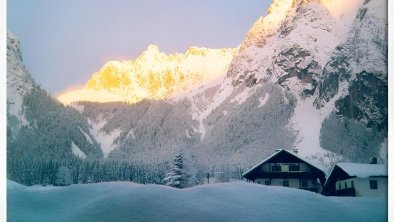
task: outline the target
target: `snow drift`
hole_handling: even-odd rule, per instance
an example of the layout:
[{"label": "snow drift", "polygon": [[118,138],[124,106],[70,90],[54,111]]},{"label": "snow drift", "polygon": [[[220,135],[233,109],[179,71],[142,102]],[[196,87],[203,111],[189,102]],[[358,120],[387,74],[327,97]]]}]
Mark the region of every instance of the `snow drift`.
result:
[{"label": "snow drift", "polygon": [[151,221],[271,221],[383,221],[387,221],[387,199],[381,198],[359,198],[327,197],[311,192],[295,189],[257,185],[243,182],[207,185],[203,185],[181,190],[159,185],[143,185],[125,182],[117,182],[83,185],[73,185],[66,187],[44,187],[38,186],[26,187],[8,180],[7,192],[8,196],[8,221]]}]

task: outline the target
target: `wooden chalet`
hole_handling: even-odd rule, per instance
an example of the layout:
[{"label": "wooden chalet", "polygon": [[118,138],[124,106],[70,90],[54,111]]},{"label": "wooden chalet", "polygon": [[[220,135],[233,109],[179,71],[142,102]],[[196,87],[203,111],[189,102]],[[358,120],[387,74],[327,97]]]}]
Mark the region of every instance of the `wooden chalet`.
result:
[{"label": "wooden chalet", "polygon": [[244,173],[243,177],[252,182],[265,185],[282,186],[302,189],[317,192],[321,192],[325,179],[325,174],[323,170],[308,161],[297,155],[296,151],[289,151],[284,149],[280,149],[266,159],[261,162]]},{"label": "wooden chalet", "polygon": [[382,197],[388,195],[388,180],[387,165],[381,164],[370,164],[348,163],[337,163],[332,169],[330,173],[324,186],[324,194],[326,195],[345,196],[349,196]]}]

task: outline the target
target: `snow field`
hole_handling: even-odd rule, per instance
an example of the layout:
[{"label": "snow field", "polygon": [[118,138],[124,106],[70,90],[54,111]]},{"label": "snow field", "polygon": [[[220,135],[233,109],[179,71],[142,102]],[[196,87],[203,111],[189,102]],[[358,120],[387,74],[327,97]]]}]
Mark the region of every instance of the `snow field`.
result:
[{"label": "snow field", "polygon": [[98,116],[97,120],[92,120],[88,118],[88,122],[91,127],[91,133],[94,137],[98,143],[100,143],[104,156],[104,158],[107,158],[109,154],[112,150],[116,148],[116,145],[113,143],[117,137],[119,137],[120,133],[121,133],[120,129],[116,129],[112,131],[112,132],[108,134],[101,130],[105,125],[107,122],[102,116]]},{"label": "snow field", "polygon": [[76,156],[83,159],[86,159],[87,156],[86,155],[72,140],[71,147],[72,153]]},{"label": "snow field", "polygon": [[158,185],[143,185],[125,182],[112,182],[95,184],[75,185],[53,189],[50,186],[38,189],[37,186],[27,187],[8,181],[7,191],[8,195],[7,205],[8,221],[15,221],[117,221],[229,221],[329,221],[359,221],[387,221],[387,199],[381,198],[361,198],[327,197],[314,193],[306,191],[281,187],[266,186],[242,182],[203,185],[185,189],[179,189]]}]

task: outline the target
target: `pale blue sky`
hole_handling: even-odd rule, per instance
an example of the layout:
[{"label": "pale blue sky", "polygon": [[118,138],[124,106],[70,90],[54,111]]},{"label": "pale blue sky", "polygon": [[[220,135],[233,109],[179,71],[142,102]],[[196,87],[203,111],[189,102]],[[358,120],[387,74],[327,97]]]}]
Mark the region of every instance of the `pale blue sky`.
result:
[{"label": "pale blue sky", "polygon": [[36,1],[10,0],[7,3],[7,29],[17,35],[20,39],[24,61],[35,80],[45,89],[51,93],[56,93],[74,85],[83,85],[95,71],[99,70],[106,61],[117,59],[135,59],[150,44],[157,44],[165,53],[184,52],[189,46],[201,46],[213,48],[236,47],[244,38],[248,30],[257,18],[265,14],[271,1],[267,0],[188,0],[146,0],[142,1],[126,0],[69,0],[65,1],[43,0]]}]

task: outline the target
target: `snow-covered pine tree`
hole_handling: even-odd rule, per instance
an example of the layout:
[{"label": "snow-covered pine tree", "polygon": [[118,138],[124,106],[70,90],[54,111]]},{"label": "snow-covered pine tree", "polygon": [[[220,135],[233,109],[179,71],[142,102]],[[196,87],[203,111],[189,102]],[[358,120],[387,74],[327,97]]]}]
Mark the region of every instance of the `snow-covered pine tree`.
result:
[{"label": "snow-covered pine tree", "polygon": [[186,187],[187,177],[187,175],[185,174],[183,162],[183,156],[182,152],[178,152],[175,157],[172,164],[172,171],[166,174],[166,176],[164,179],[165,184],[176,188],[182,188]]},{"label": "snow-covered pine tree", "polygon": [[64,166],[61,166],[58,170],[56,177],[56,185],[61,186],[67,186],[71,184],[72,183],[72,179],[70,169]]}]

